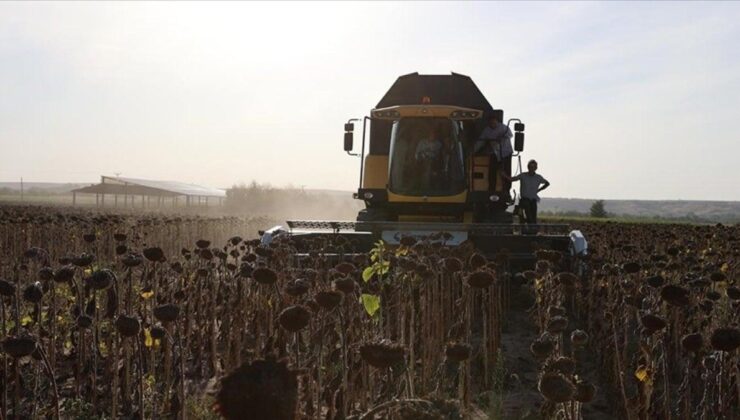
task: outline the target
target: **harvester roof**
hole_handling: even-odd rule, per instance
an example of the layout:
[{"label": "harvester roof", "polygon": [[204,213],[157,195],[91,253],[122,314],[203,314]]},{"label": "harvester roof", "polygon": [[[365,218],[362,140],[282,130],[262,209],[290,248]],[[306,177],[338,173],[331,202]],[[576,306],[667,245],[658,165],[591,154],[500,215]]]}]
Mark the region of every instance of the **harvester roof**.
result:
[{"label": "harvester roof", "polygon": [[[452,72],[450,75],[421,75],[416,72],[399,77],[376,106],[376,110],[380,109],[406,105],[443,105],[482,111],[483,117],[486,118],[495,112],[499,113],[499,117],[503,119],[502,110],[494,111],[491,105],[470,77]],[[375,115],[370,132],[370,154],[377,155],[388,155],[390,148],[390,138],[393,118],[379,118]],[[485,123],[478,119],[473,137],[482,130]]]},{"label": "harvester roof", "polygon": [[399,105],[415,105],[419,104],[438,105],[449,105],[480,110],[488,113],[494,109],[470,77],[452,72],[450,75],[421,75],[416,72],[399,77],[377,105],[376,108],[384,108]]}]

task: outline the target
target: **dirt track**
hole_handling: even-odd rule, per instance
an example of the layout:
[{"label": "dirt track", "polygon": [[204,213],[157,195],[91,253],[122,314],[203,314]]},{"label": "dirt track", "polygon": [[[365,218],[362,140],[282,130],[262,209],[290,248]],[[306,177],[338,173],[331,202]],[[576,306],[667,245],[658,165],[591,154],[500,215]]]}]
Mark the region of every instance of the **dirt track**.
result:
[{"label": "dirt track", "polygon": [[[540,365],[529,349],[530,345],[538,336],[538,331],[531,318],[530,312],[534,304],[533,292],[525,286],[512,285],[511,309],[507,312],[502,334],[502,353],[504,360],[504,393],[501,412],[503,419],[541,419],[540,409],[544,400],[537,388]],[[596,363],[590,350],[580,351],[578,359],[579,365],[578,373],[591,383],[598,384],[596,399],[592,402],[582,406],[583,419],[605,420],[617,418],[606,397],[610,393],[604,389],[598,377]]]}]

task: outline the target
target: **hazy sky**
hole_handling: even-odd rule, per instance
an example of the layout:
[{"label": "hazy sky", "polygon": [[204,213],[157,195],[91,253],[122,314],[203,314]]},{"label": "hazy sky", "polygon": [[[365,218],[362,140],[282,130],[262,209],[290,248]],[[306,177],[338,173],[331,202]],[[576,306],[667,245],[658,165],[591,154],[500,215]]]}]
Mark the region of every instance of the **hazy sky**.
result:
[{"label": "hazy sky", "polygon": [[594,198],[689,199],[740,200],[740,125],[733,124],[740,118],[740,3],[486,3],[277,3],[0,3],[0,181],[95,182],[100,174],[120,173],[130,177],[179,180],[219,187],[255,180],[274,184],[350,190],[356,188],[360,161],[342,152],[342,125],[348,118],[366,115],[400,74],[446,74],[453,71],[471,76],[494,106],[527,123],[525,159],[537,158],[541,173],[553,183],[547,196]]}]

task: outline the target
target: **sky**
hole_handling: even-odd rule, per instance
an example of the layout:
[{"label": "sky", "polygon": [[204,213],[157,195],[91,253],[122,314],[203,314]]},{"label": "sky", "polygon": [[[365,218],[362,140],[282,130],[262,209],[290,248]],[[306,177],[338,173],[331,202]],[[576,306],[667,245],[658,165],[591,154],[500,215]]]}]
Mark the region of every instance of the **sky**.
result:
[{"label": "sky", "polygon": [[471,76],[493,106],[527,123],[524,160],[537,158],[540,172],[553,184],[543,196],[585,198],[634,199],[740,200],[740,125],[736,125],[740,111],[740,3],[535,2],[279,3],[1,2],[0,7],[0,181],[53,182],[96,182],[101,174],[191,182],[219,188],[254,181],[279,186],[348,190],[357,189],[360,159],[346,155],[342,150],[343,122],[367,115],[400,74],[448,74],[452,71]]}]

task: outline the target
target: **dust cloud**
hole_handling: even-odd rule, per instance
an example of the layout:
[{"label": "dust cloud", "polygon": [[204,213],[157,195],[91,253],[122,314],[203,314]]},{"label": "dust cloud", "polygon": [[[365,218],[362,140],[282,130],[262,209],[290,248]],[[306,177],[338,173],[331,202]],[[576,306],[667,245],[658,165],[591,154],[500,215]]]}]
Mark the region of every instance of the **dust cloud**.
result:
[{"label": "dust cloud", "polygon": [[364,207],[363,202],[352,198],[352,192],[321,190],[307,190],[299,188],[276,188],[259,184],[254,183],[247,185],[239,185],[227,190],[227,196],[223,210],[228,214],[233,215],[264,216],[277,220],[355,220],[358,212]]}]

